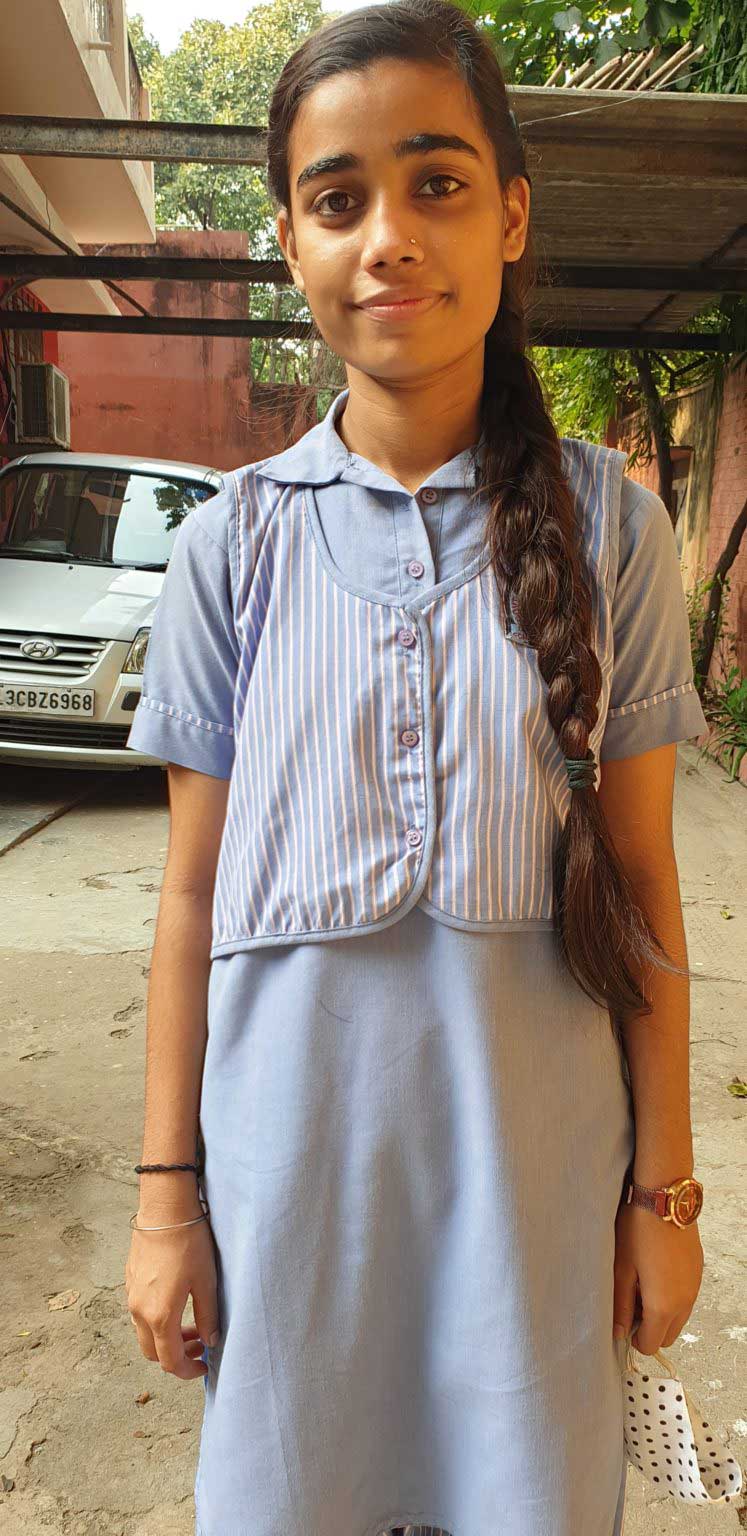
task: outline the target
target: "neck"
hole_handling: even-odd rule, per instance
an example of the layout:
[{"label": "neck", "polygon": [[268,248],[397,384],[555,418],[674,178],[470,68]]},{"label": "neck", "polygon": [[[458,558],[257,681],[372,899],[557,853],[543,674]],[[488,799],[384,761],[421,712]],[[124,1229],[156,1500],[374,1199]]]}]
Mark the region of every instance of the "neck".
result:
[{"label": "neck", "polygon": [[437,468],[477,442],[481,432],[480,411],[483,379],[482,362],[478,371],[474,366],[460,375],[402,384],[383,382],[348,368],[349,397],[336,421],[336,429],[347,450],[375,464],[410,491],[415,492]]}]

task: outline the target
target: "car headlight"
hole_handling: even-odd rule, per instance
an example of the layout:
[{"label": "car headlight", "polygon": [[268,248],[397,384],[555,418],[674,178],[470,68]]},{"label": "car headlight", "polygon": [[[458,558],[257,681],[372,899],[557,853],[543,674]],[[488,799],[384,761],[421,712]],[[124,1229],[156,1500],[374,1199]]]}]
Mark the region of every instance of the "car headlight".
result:
[{"label": "car headlight", "polygon": [[137,673],[142,674],[150,631],[150,627],[143,627],[137,631],[129,650],[122,669],[123,673]]}]

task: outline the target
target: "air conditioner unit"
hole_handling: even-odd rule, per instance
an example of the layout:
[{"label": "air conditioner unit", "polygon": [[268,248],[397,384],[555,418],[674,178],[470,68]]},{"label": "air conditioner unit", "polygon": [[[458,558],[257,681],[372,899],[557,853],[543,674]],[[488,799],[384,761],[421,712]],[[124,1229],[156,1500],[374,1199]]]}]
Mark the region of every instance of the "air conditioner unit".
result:
[{"label": "air conditioner unit", "polygon": [[70,409],[68,377],[52,363],[21,362],[18,366],[18,437],[21,442],[45,444],[70,448]]}]

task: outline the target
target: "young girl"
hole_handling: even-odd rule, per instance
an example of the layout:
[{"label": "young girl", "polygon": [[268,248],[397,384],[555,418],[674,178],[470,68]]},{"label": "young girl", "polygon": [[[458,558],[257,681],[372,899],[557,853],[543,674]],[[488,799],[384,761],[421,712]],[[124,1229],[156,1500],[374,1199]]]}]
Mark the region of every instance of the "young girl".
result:
[{"label": "young girl", "polygon": [[[395,0],[329,21],[288,60],[271,99],[267,163],[281,249],[326,341],[345,361],[347,384],[321,421],[287,450],[239,469],[180,525],[158,605],[130,745],[169,762],[171,833],[150,976],[143,1176],[127,1268],[128,1305],[143,1355],[185,1381],[203,1374],[206,1392],[195,1494],[198,1536],[373,1536],[413,1525],[464,1536],[620,1536],[625,1493],[619,1332],[648,1354],[675,1341],[696,1300],[702,1273],[688,1099],[688,970],[671,829],[676,743],[706,729],[691,670],[688,619],[672,527],[662,500],[625,475],[623,452],[556,434],[525,347],[530,258],[530,178],[489,37],[443,0]],[[196,1326],[180,1324],[191,1293]]]}]

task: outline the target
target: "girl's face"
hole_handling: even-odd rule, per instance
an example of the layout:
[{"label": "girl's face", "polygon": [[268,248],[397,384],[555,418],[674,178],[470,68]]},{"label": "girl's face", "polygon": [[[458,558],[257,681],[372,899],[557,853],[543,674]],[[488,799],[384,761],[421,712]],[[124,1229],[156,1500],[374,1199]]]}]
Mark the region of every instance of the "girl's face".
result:
[{"label": "girl's face", "polygon": [[[291,226],[286,209],[277,214],[278,240],[297,287],[306,294],[310,309],[329,347],[352,367],[385,380],[414,380],[457,362],[482,344],[500,303],[503,263],[520,257],[526,241],[530,189],[525,177],[516,177],[501,190],[493,151],[467,87],[450,68],[386,59],[359,73],[348,71],[324,81],[305,98],[294,122],[290,144]],[[422,303],[388,312],[365,306],[388,290],[425,297]],[[448,136],[452,143],[428,148],[428,136]]]}]

